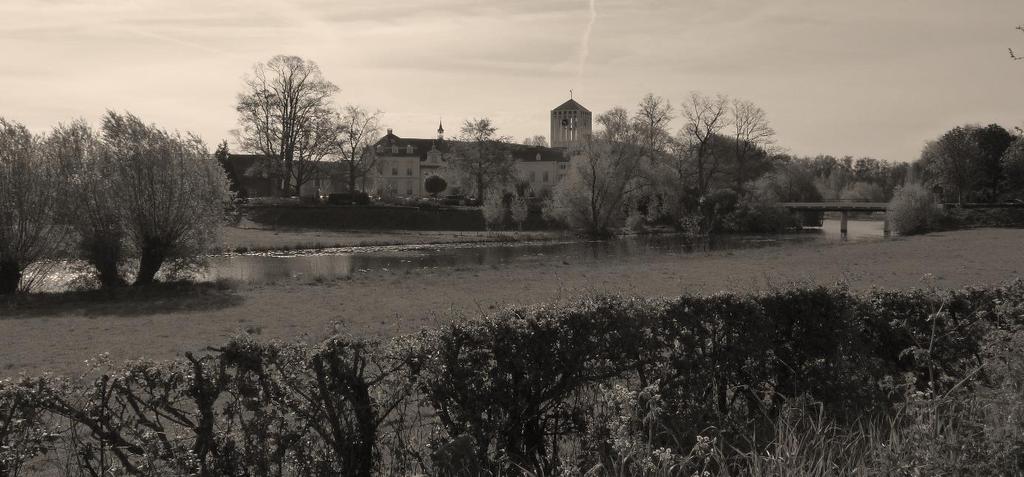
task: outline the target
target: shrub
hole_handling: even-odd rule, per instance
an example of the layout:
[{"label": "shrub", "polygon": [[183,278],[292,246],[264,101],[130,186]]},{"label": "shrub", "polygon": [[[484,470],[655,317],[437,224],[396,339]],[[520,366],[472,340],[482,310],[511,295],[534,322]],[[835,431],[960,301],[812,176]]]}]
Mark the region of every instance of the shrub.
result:
[{"label": "shrub", "polygon": [[77,380],[44,377],[0,382],[0,476],[47,465],[39,456],[50,451],[64,460],[65,472],[93,475],[560,475],[706,475],[791,475],[865,472],[871,476],[896,469],[927,474],[1019,475],[1024,468],[1024,362],[1019,351],[1024,339],[1024,281],[1005,286],[954,291],[875,291],[856,295],[840,287],[790,288],[752,295],[685,296],[665,301],[596,296],[557,306],[512,307],[478,320],[459,320],[429,332],[383,343],[336,336],[316,345],[237,338],[208,355],[163,362],[133,361],[113,370],[102,363]]},{"label": "shrub", "polygon": [[526,198],[522,197],[517,197],[512,200],[509,208],[510,210],[510,216],[512,220],[521,231],[529,215],[529,204]]},{"label": "shrub", "polygon": [[488,195],[484,201],[481,209],[486,223],[490,227],[503,224],[507,213],[504,194],[494,193]]},{"label": "shrub", "polygon": [[358,191],[350,193],[332,193],[328,195],[327,203],[334,205],[347,205],[351,204],[362,205],[368,205],[370,202],[370,196],[365,192]]},{"label": "shrub", "polygon": [[424,184],[426,192],[430,194],[431,196],[435,196],[440,193],[447,189],[447,183],[441,176],[432,175],[425,180]]},{"label": "shrub", "polygon": [[908,184],[894,191],[893,199],[889,203],[886,213],[893,230],[902,235],[909,235],[925,233],[933,229],[942,214],[941,209],[932,193],[919,184]]}]

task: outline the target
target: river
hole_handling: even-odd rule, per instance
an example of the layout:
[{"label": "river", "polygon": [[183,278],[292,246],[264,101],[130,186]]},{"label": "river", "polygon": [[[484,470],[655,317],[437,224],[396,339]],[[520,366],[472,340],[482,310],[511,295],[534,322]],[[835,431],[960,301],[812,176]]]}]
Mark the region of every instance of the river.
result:
[{"label": "river", "polygon": [[[576,263],[621,257],[702,253],[708,250],[731,250],[815,243],[838,243],[842,241],[839,220],[825,220],[822,227],[791,233],[768,235],[733,235],[720,237],[708,248],[693,245],[680,236],[674,234],[630,236],[604,241],[563,241],[377,246],[274,253],[217,255],[210,257],[208,268],[194,277],[204,281],[227,280],[252,284],[267,283],[287,279],[333,279],[376,271],[404,272],[419,269],[438,269],[477,266],[499,266],[510,263],[557,261]],[[83,282],[83,267],[65,264],[53,270],[33,285],[33,291],[56,291],[65,290]],[[849,221],[847,242],[883,240],[883,222],[872,221]]]}]

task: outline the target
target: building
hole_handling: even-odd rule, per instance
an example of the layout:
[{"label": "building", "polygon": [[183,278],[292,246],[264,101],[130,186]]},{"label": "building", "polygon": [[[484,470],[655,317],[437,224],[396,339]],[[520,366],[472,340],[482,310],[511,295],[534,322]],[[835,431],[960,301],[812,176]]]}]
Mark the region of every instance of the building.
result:
[{"label": "building", "polygon": [[[436,137],[428,139],[399,137],[392,129],[387,129],[387,134],[375,143],[371,152],[375,157],[374,169],[369,181],[368,190],[375,195],[393,195],[411,197],[426,197],[425,182],[428,177],[436,175],[445,179],[448,184],[448,192],[472,193],[462,186],[448,166],[455,141],[445,139],[443,125],[439,124]],[[527,186],[528,191],[535,195],[543,194],[550,190],[565,177],[570,159],[568,153],[572,146],[586,139],[592,133],[592,121],[591,112],[574,100],[570,99],[550,112],[551,147],[531,146],[516,144],[510,145],[508,152],[515,160],[516,175],[519,183]]]},{"label": "building", "polygon": [[[278,167],[274,167],[274,161],[262,155],[254,154],[229,154],[222,164],[234,190],[241,197],[282,197],[283,173]],[[320,161],[316,166],[310,177],[298,190],[301,197],[325,196],[332,193],[347,191],[348,166],[346,163],[334,161]]]},{"label": "building", "polygon": [[567,148],[589,137],[592,133],[592,115],[589,110],[570,98],[570,99],[550,112],[550,143],[553,148]]}]

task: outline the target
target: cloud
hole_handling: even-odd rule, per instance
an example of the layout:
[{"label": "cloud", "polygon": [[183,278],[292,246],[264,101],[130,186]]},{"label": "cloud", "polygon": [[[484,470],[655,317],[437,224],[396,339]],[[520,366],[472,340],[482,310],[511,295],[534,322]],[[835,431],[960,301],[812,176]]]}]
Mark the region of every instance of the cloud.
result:
[{"label": "cloud", "polygon": [[580,55],[577,73],[576,81],[578,85],[582,78],[583,74],[590,51],[590,46],[592,30],[597,18],[596,0],[589,0],[589,19],[581,39]]}]

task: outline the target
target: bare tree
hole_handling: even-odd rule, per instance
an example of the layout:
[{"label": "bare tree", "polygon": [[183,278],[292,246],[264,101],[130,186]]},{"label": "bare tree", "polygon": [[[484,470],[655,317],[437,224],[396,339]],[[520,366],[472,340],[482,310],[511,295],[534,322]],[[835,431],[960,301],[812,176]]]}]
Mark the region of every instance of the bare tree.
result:
[{"label": "bare tree", "polygon": [[734,145],[735,175],[737,193],[743,193],[745,183],[750,179],[747,174],[751,161],[758,155],[764,154],[767,148],[774,143],[775,131],[770,127],[764,110],[750,101],[737,99],[732,102],[731,115],[731,122],[733,130]]},{"label": "bare tree", "polygon": [[525,139],[523,144],[529,146],[533,146],[548,147],[548,142],[545,136],[541,135],[535,135]]},{"label": "bare tree", "polygon": [[633,117],[633,121],[643,143],[644,148],[652,153],[663,151],[671,139],[668,127],[673,118],[673,107],[667,99],[647,93],[638,104],[638,108]]},{"label": "bare tree", "polygon": [[213,246],[223,220],[224,204],[230,200],[228,182],[223,170],[198,138],[171,133],[146,124],[134,115],[108,112],[102,126],[104,140],[111,150],[114,166],[112,179],[118,190],[121,217],[126,240],[140,260],[135,285],[151,283],[167,259],[194,260]]},{"label": "bare tree", "polygon": [[344,108],[340,124],[340,152],[342,159],[348,163],[349,175],[349,192],[354,192],[357,179],[364,177],[372,171],[377,158],[371,147],[380,134],[379,111],[371,113],[359,106],[349,105]]},{"label": "bare tree", "polygon": [[450,159],[449,167],[462,178],[461,183],[471,185],[476,191],[478,200],[483,201],[488,190],[510,181],[514,178],[514,160],[508,149],[509,137],[497,135],[497,130],[488,118],[466,120],[461,129],[461,136],[454,146],[455,150]]},{"label": "bare tree", "polygon": [[19,290],[26,267],[53,254],[61,245],[67,229],[60,224],[63,192],[65,188],[65,171],[49,156],[44,153],[44,141],[32,134],[24,125],[0,118],[0,295],[13,293]]},{"label": "bare tree", "polygon": [[701,196],[707,195],[712,179],[720,170],[721,161],[715,147],[722,130],[729,125],[728,111],[730,102],[725,95],[718,95],[714,98],[694,92],[681,107],[686,124],[677,137],[676,155],[680,159],[689,158],[692,163],[693,174],[696,179],[697,192]]},{"label": "bare tree", "polygon": [[317,64],[299,57],[279,55],[255,66],[252,76],[245,79],[246,90],[238,95],[236,109],[239,114],[241,129],[234,132],[243,149],[261,153],[271,159],[283,176],[282,190],[287,195],[294,193],[308,180],[315,167],[305,167],[302,162],[315,161],[328,154],[321,149],[336,147],[336,141],[322,140],[320,133],[325,132],[331,113],[331,99],[340,88],[324,78]]}]

